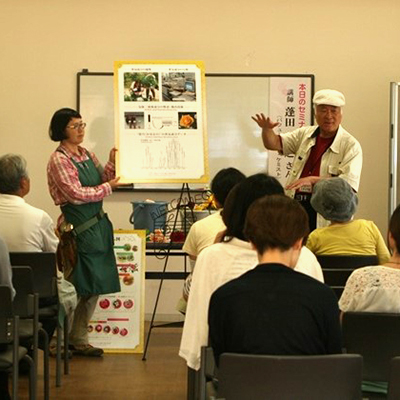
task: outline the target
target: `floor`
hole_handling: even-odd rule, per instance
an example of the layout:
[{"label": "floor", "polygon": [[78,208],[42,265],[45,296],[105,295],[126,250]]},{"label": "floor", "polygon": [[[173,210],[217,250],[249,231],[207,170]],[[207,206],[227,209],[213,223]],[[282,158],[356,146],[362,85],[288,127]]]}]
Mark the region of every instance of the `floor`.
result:
[{"label": "floor", "polygon": [[[178,355],[181,334],[182,328],[158,328],[152,330],[151,338],[147,354],[147,360],[142,362],[142,355],[136,354],[106,354],[101,358],[88,358],[75,356],[70,363],[70,375],[62,375],[62,384],[60,388],[55,387],[55,360],[51,359],[50,369],[51,373],[50,392],[50,398],[57,400],[109,399],[122,400],[128,399],[143,400],[161,399],[170,400],[186,400],[186,391],[187,369],[185,362]],[[22,400],[28,399],[28,378],[24,376],[20,380],[19,395]],[[38,392],[38,399],[43,399],[43,376],[40,362],[39,367]]]}]

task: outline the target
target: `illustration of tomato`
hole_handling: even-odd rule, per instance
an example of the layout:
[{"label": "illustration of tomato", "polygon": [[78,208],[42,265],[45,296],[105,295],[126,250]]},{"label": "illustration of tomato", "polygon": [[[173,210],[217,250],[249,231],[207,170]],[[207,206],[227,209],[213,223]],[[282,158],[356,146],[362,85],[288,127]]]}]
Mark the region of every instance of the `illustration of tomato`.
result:
[{"label": "illustration of tomato", "polygon": [[101,332],[102,330],[102,325],[98,324],[95,328],[96,332]]},{"label": "illustration of tomato", "polygon": [[113,301],[113,307],[116,309],[120,308],[122,304],[121,300],[117,299]]},{"label": "illustration of tomato", "polygon": [[103,309],[107,309],[110,305],[110,301],[107,299],[102,299],[99,303],[100,307]]},{"label": "illustration of tomato", "polygon": [[90,324],[87,328],[87,330],[89,333],[93,331],[93,326],[91,325]]},{"label": "illustration of tomato", "polygon": [[126,285],[132,285],[134,281],[134,279],[133,275],[125,275],[123,279],[123,283]]},{"label": "illustration of tomato", "polygon": [[105,333],[109,333],[111,330],[110,326],[106,325],[103,329],[103,330]]},{"label": "illustration of tomato", "polygon": [[119,332],[119,328],[117,327],[113,327],[112,332],[114,334],[118,334]]},{"label": "illustration of tomato", "polygon": [[130,299],[126,300],[123,303],[124,307],[128,309],[132,308],[134,304],[132,300]]},{"label": "illustration of tomato", "polygon": [[128,334],[128,330],[124,328],[120,331],[121,336],[126,336]]}]

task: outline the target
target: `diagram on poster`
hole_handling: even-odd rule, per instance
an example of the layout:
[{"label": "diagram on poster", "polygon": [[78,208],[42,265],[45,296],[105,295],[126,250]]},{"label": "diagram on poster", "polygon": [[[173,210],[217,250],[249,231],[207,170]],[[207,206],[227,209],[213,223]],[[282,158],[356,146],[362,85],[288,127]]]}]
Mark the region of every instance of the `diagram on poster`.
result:
[{"label": "diagram on poster", "polygon": [[121,292],[99,296],[95,311],[88,327],[89,341],[91,345],[110,351],[142,353],[144,340],[144,299],[145,277],[145,231],[140,230],[114,231],[114,248],[121,288]]},{"label": "diagram on poster", "polygon": [[117,61],[114,68],[115,121],[116,145],[118,149],[117,168],[117,175],[121,177],[121,183],[129,183],[208,182],[208,159],[205,110],[205,95],[204,91],[205,81],[203,63],[196,61],[187,62],[129,61]]}]

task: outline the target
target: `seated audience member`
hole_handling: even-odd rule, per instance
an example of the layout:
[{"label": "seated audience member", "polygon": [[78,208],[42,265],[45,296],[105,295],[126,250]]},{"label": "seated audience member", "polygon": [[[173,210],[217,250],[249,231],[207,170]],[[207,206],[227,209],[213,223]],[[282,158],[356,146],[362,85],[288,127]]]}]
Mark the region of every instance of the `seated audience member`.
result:
[{"label": "seated audience member", "polygon": [[[225,201],[231,189],[238,183],[245,179],[245,175],[235,168],[227,168],[221,170],[216,174],[211,183],[211,191],[214,197],[215,202],[218,208],[218,211],[194,223],[191,227],[182,249],[188,254],[191,261],[193,270],[195,260],[201,251],[215,242],[216,235],[225,229],[225,225],[222,219],[221,212]],[[186,308],[186,304],[189,294],[192,277],[192,272],[188,277],[185,282],[183,293],[183,297],[179,302],[177,308],[180,312],[185,312]]]},{"label": "seated audience member", "polygon": [[[400,206],[398,206],[394,212],[389,222],[388,237],[389,246],[392,255],[388,261],[377,266],[370,266],[359,268],[352,272],[346,283],[344,290],[339,301],[339,307],[342,313],[353,312],[400,313]],[[363,390],[370,392],[387,393],[388,386],[388,382],[379,382],[363,381]]]},{"label": "seated audience member", "polygon": [[[24,197],[30,192],[30,181],[25,160],[21,155],[7,154],[0,158],[0,234],[7,244],[9,251],[16,252],[56,252],[59,241],[55,233],[53,222],[50,216],[44,211],[34,207],[25,202]],[[76,293],[72,285],[63,279],[62,273],[57,270],[59,288],[60,290],[62,284],[63,291],[59,290],[59,293],[60,301],[66,312],[71,313],[75,307],[71,300]],[[56,325],[54,318],[41,318],[40,321],[48,334],[50,340],[53,335]],[[69,296],[69,301],[66,303],[61,295],[65,290],[73,294]],[[54,341],[50,347],[50,352],[53,356],[56,350]],[[48,305],[45,299],[40,301],[40,307],[45,307]]]},{"label": "seated audience member", "polygon": [[377,226],[371,221],[360,219],[353,219],[357,207],[358,201],[357,195],[346,181],[340,178],[332,178],[319,181],[314,187],[311,204],[318,213],[331,222],[329,226],[317,229],[310,233],[307,243],[307,247],[316,255],[377,255],[380,263],[384,263],[388,261],[390,255],[383,238]]},{"label": "seated audience member", "polygon": [[12,295],[14,296],[15,295],[15,291],[13,287],[12,280],[12,269],[10,263],[9,253],[8,248],[6,242],[2,239],[4,238],[0,237],[0,285],[5,285],[10,287],[12,291]]},{"label": "seated audience member", "polygon": [[[187,361],[187,366],[198,371],[200,364],[200,355],[201,347],[208,344],[208,329],[207,320],[209,301],[212,294],[218,287],[252,269],[258,264],[257,253],[245,239],[243,232],[246,213],[250,205],[257,199],[266,195],[279,194],[283,195],[284,191],[280,183],[274,178],[260,173],[247,178],[233,188],[226,199],[222,215],[226,228],[221,243],[213,244],[202,251],[196,261],[186,315],[180,348],[179,355]],[[323,276],[321,268],[315,257],[307,248],[303,247],[295,269],[323,282]]]},{"label": "seated audience member", "polygon": [[339,306],[342,312],[354,311],[361,312],[381,312],[396,313],[400,312],[400,206],[398,206],[392,216],[389,225],[388,240],[392,255],[387,262],[377,266],[371,266],[359,268],[352,272],[348,279],[339,302]]},{"label": "seated audience member", "polygon": [[24,197],[30,192],[30,181],[27,170],[25,158],[18,155],[8,154],[0,157],[0,232],[7,244],[10,251],[44,251],[55,252],[58,244],[58,239],[55,234],[53,222],[50,216],[44,211],[34,207],[25,202]]},{"label": "seated audience member", "polygon": [[257,251],[259,264],[253,269],[217,289],[210,299],[209,318],[210,343],[217,363],[221,354],[227,352],[250,354],[296,355],[311,355],[341,353],[341,332],[337,300],[333,291],[322,283],[304,274],[294,271],[305,239],[309,230],[307,213],[297,201],[282,195],[264,196],[250,206],[247,214],[244,232],[251,244]]},{"label": "seated audience member", "polygon": [[[3,239],[0,236],[0,285],[5,285],[10,287],[12,291],[12,295],[15,296],[15,291],[12,284],[12,269],[10,263],[9,254],[7,246]],[[0,372],[0,399],[8,400],[10,397],[8,387],[8,372]],[[7,346],[6,344],[0,344],[0,351],[6,350]]]}]

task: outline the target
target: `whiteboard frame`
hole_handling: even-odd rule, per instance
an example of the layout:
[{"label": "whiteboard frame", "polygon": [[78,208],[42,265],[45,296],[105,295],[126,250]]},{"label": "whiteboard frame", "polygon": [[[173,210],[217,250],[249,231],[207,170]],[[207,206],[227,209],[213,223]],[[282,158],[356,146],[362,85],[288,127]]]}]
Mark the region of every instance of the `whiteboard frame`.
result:
[{"label": "whiteboard frame", "polygon": [[[311,96],[313,96],[315,88],[315,76],[312,74],[275,74],[257,73],[253,74],[243,73],[205,73],[206,81],[208,77],[233,78],[265,78],[267,79],[277,77],[298,78],[303,77],[310,80],[311,90]],[[118,191],[159,192],[176,192],[181,190],[181,184],[133,184],[126,187],[118,189]],[[77,84],[76,101],[78,113],[79,113],[82,105],[81,100],[82,79],[92,76],[97,76],[112,77],[114,72],[92,72],[87,69],[83,69],[77,73]],[[204,184],[190,184],[190,190],[201,190],[204,188]],[[313,125],[314,116],[311,108],[310,120]],[[211,172],[211,161],[209,156],[209,167]],[[260,148],[262,148],[261,141],[260,143]]]}]

